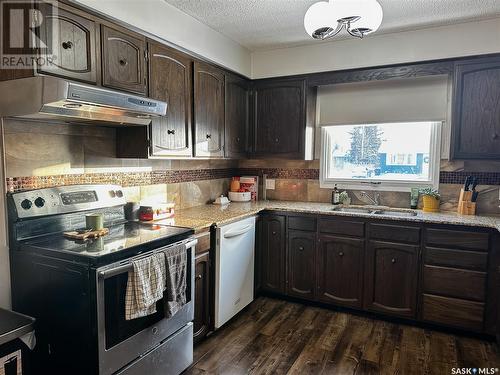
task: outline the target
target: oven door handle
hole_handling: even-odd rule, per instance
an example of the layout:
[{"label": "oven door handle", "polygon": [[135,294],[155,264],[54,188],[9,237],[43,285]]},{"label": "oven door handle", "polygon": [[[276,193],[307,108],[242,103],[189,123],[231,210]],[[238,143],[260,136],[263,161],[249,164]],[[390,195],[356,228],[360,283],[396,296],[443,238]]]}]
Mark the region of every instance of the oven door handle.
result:
[{"label": "oven door handle", "polygon": [[[102,279],[106,279],[117,275],[123,273],[128,272],[133,270],[133,265],[131,261],[125,264],[112,268],[104,270],[98,272],[98,276]],[[188,249],[194,247],[197,243],[198,241],[199,240],[195,239],[185,244],[187,250]],[[167,249],[168,249],[168,247],[161,250],[158,251],[163,251]],[[152,253],[147,255],[145,256],[148,256],[154,254]]]}]

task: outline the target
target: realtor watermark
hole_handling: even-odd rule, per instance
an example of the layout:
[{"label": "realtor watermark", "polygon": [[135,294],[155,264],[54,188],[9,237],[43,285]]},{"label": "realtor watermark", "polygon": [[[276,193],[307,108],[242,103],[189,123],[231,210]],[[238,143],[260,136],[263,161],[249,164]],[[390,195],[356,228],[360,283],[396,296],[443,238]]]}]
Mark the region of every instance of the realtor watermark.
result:
[{"label": "realtor watermark", "polygon": [[2,26],[0,32],[0,69],[26,69],[57,64],[58,56],[56,55],[59,44],[59,30],[56,24],[58,18],[56,1],[39,1],[5,0],[0,2],[0,19]]},{"label": "realtor watermark", "polygon": [[451,370],[451,374],[454,375],[494,375],[499,373],[499,368],[494,367],[486,368],[478,368],[472,367],[464,368],[460,368],[456,367],[458,368],[452,368]]}]

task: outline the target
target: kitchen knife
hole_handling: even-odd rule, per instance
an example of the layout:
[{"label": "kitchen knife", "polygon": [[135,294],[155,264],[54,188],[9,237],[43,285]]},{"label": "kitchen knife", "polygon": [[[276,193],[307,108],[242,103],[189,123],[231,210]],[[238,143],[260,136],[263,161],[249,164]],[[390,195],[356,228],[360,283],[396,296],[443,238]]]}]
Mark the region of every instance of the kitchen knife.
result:
[{"label": "kitchen knife", "polygon": [[469,189],[469,190],[474,191],[477,185],[477,178],[475,177],[473,177],[470,182]]},{"label": "kitchen knife", "polygon": [[468,191],[469,184],[470,182],[471,176],[467,176],[464,184],[464,191]]}]

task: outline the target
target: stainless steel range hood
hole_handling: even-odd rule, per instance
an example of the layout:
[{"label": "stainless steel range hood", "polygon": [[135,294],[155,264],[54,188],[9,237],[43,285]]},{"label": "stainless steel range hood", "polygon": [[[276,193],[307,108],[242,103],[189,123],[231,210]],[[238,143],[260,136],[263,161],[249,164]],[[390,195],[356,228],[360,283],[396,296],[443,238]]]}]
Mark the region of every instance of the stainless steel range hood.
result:
[{"label": "stainless steel range hood", "polygon": [[98,125],[148,125],[154,117],[166,115],[167,103],[134,95],[83,84],[75,83],[58,78],[45,76],[27,78],[0,82],[0,117],[17,117],[41,120],[55,120],[67,122],[90,123]]}]

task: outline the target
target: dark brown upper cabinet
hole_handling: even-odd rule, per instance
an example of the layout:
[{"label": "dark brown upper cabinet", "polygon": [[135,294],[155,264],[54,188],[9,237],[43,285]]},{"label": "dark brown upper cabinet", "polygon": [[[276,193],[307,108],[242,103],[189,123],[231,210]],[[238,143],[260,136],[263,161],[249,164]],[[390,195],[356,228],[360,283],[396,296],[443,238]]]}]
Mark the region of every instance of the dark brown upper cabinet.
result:
[{"label": "dark brown upper cabinet", "polygon": [[323,302],[350,307],[362,307],[364,245],[365,241],[363,238],[351,238],[327,235],[321,235],[317,251],[318,283],[318,299]]},{"label": "dark brown upper cabinet", "polygon": [[102,24],[101,29],[102,61],[102,85],[111,88],[135,93],[147,96],[146,52],[146,41],[144,37],[137,34],[131,34],[124,31],[119,31]]},{"label": "dark brown upper cabinet", "polygon": [[295,159],[312,159],[313,155],[312,145],[315,115],[316,89],[306,87],[306,80],[269,80],[257,81],[254,88],[254,111],[252,131],[252,156]]},{"label": "dark brown upper cabinet", "polygon": [[418,271],[418,246],[398,243],[394,243],[378,241],[369,241],[366,253],[365,280],[365,309],[403,317],[412,318],[416,318],[417,277]]},{"label": "dark brown upper cabinet", "polygon": [[248,149],[248,140],[250,107],[250,81],[231,74],[226,74],[225,79],[225,141],[224,154],[226,158],[240,158],[245,157]]},{"label": "dark brown upper cabinet", "polygon": [[287,284],[287,294],[293,296],[305,299],[313,300],[315,296],[316,274],[316,233],[296,230],[290,230],[288,233],[288,254],[287,258],[288,262]]},{"label": "dark brown upper cabinet", "polygon": [[187,55],[156,43],[149,43],[149,83],[150,97],[167,103],[167,115],[160,118],[153,119],[151,126],[151,156],[187,157],[192,156],[192,135],[191,131],[192,99],[192,61]]},{"label": "dark brown upper cabinet", "polygon": [[196,157],[211,157],[220,158],[224,157],[224,81],[225,79],[223,71],[208,64],[201,62],[194,62],[194,138],[195,142],[194,147],[194,153]]},{"label": "dark brown upper cabinet", "polygon": [[453,138],[452,157],[456,159],[500,159],[500,57],[488,58],[456,62],[455,67],[455,75],[453,101],[453,115],[452,120]]},{"label": "dark brown upper cabinet", "polygon": [[40,28],[40,40],[48,46],[54,56],[52,64],[46,64],[39,67],[38,72],[44,74],[48,74],[85,82],[95,84],[97,83],[98,71],[98,53],[96,33],[96,25],[94,21],[90,19],[64,9],[59,7],[56,12],[54,7],[48,4],[43,4],[41,10],[45,18]]}]

